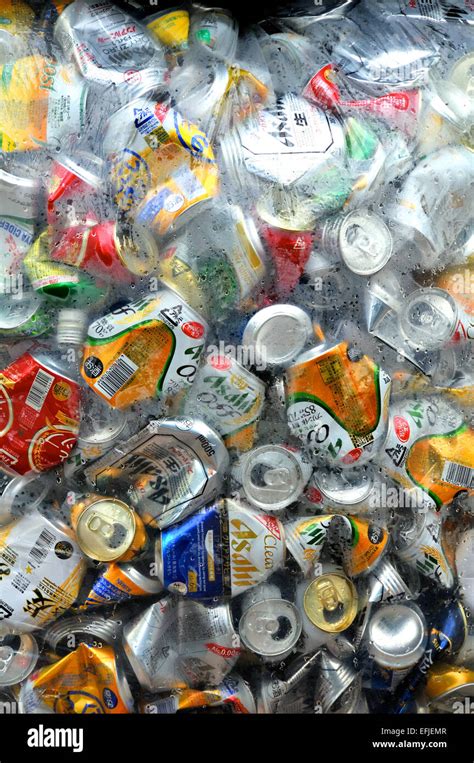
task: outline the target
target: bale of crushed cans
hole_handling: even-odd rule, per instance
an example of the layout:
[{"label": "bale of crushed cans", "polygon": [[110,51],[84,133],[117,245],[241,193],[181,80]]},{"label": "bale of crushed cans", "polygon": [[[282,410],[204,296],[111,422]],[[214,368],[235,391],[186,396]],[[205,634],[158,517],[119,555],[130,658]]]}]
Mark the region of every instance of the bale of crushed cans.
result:
[{"label": "bale of crushed cans", "polygon": [[103,0],[0,0],[0,465],[0,710],[25,713],[455,713],[474,692],[474,432],[473,428],[474,264],[473,237],[474,63],[470,3],[411,0],[280,3],[251,20],[239,19],[227,9],[194,4],[154,8],[154,4]]}]

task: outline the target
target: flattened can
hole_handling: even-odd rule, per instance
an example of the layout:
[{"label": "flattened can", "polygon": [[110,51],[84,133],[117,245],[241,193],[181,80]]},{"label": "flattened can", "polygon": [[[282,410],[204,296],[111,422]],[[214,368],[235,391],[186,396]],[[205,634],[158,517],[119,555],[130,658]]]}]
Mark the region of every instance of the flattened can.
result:
[{"label": "flattened can", "polygon": [[400,401],[391,409],[388,433],[377,461],[393,479],[409,491],[421,489],[425,495],[427,503],[436,509],[450,503],[458,493],[465,492],[469,495],[474,495],[474,432],[463,419],[462,413],[440,396],[424,398],[413,398]]},{"label": "flattened can", "polygon": [[119,209],[145,227],[151,227],[159,236],[167,233],[171,226],[176,226],[202,210],[218,192],[218,170],[214,153],[207,135],[197,126],[182,118],[177,111],[165,104],[144,97],[135,100],[120,109],[110,118],[104,140],[104,151],[111,166],[110,176],[114,192],[114,199]]},{"label": "flattened can", "polygon": [[257,423],[263,408],[265,395],[265,386],[262,381],[230,356],[217,354],[207,356],[197,373],[195,384],[191,392],[186,399],[184,409],[185,414],[192,415],[192,411],[199,410],[202,414],[222,436],[227,447],[245,451],[250,449],[255,442]]},{"label": "flattened can", "polygon": [[372,360],[365,355],[359,361],[351,361],[347,355],[348,347],[346,341],[329,348],[316,348],[300,356],[286,371],[287,414],[290,429],[305,445],[324,452],[330,460],[342,466],[365,462],[374,457],[386,434],[391,383],[390,377]]},{"label": "flattened can", "polygon": [[65,460],[76,443],[79,426],[80,402],[79,384],[56,370],[53,363],[50,368],[39,353],[40,361],[29,353],[25,353],[0,373],[1,414],[0,419],[0,461],[4,470],[14,474],[22,474],[47,471]]},{"label": "flattened can", "polygon": [[448,589],[453,588],[455,577],[450,561],[446,552],[442,518],[440,512],[430,509],[429,511],[419,512],[411,512],[401,520],[393,532],[394,545],[397,555],[408,565],[443,588]]},{"label": "flattened can", "polygon": [[291,602],[280,597],[278,598],[266,598],[245,606],[239,622],[239,634],[244,645],[251,651],[263,657],[264,661],[281,661],[290,655],[295,649],[300,637],[302,629],[302,620],[298,608]]},{"label": "flattened can", "polygon": [[274,304],[266,307],[256,312],[248,322],[244,330],[242,338],[243,345],[254,353],[255,360],[253,366],[258,364],[267,368],[284,367],[296,359],[314,336],[314,329],[309,315],[299,307],[289,304]]},{"label": "flattened can", "polygon": [[190,37],[194,44],[202,45],[209,53],[223,59],[232,60],[236,52],[238,40],[238,23],[229,10],[222,8],[210,8],[196,5],[191,15]]},{"label": "flattened can", "polygon": [[165,697],[161,693],[154,697],[143,698],[139,706],[139,712],[146,714],[170,714],[182,711],[197,711],[216,706],[227,708],[236,714],[256,713],[255,701],[249,686],[237,673],[231,672],[220,685],[212,689],[175,689],[171,695]]},{"label": "flattened can", "polygon": [[99,648],[108,645],[115,647],[120,643],[124,622],[130,619],[131,613],[126,607],[117,607],[100,614],[84,613],[70,617],[62,618],[48,626],[43,635],[44,641],[51,651],[47,656],[49,660],[54,662],[72,652],[81,644],[85,644],[90,647]]},{"label": "flattened can", "polygon": [[56,714],[81,714],[85,713],[104,714],[121,714],[133,712],[133,699],[130,688],[112,647],[108,646],[97,648],[81,644],[77,649],[62,659],[33,673],[22,686],[19,699],[20,711],[26,713],[52,711]]},{"label": "flattened can", "polygon": [[235,596],[265,580],[284,563],[286,552],[282,523],[273,516],[259,512],[231,499],[225,499],[213,505],[201,509],[183,522],[164,530],[156,543],[156,561],[159,577],[168,590],[196,599],[208,599],[225,596]]},{"label": "flattened can", "polygon": [[0,241],[2,249],[2,265],[0,275],[0,294],[10,294],[14,293],[15,280],[21,279],[21,271],[22,259],[33,242],[33,237],[35,222],[39,207],[39,195],[40,187],[37,179],[19,177],[0,169],[0,196],[1,202],[0,225]]},{"label": "flattened can", "polygon": [[20,298],[14,298],[9,294],[0,294],[0,336],[17,338],[35,336],[45,333],[51,326],[52,316],[48,310],[42,295],[33,291],[24,291]]},{"label": "flattened can", "polygon": [[54,28],[54,39],[62,48],[68,61],[74,61],[84,78],[106,85],[115,85],[128,88],[131,93],[146,91],[163,84],[166,67],[163,54],[146,33],[145,29],[130,16],[113,4],[107,1],[96,3],[91,0],[76,0],[62,9]]},{"label": "flattened can", "polygon": [[266,267],[265,253],[254,222],[237,204],[216,206],[209,213],[204,212],[200,219],[201,225],[196,234],[188,232],[173,240],[172,245],[165,251],[159,266],[159,276],[163,282],[175,290],[200,312],[203,304],[207,313],[212,307],[214,320],[224,319],[231,309],[247,310],[258,297],[254,294],[264,278]]},{"label": "flattened can", "polygon": [[185,598],[168,595],[146,609],[133,620],[127,623],[124,629],[124,648],[129,661],[140,684],[150,691],[179,688],[210,687],[219,685],[234,666],[240,654],[240,639],[233,625],[229,605],[208,606]]},{"label": "flattened can", "polygon": [[113,407],[122,408],[144,399],[162,394],[171,395],[192,383],[196,374],[199,359],[203,350],[208,327],[204,319],[193,310],[172,289],[164,288],[155,294],[117,308],[110,313],[94,321],[89,327],[83,359],[82,376],[92,389]]},{"label": "flattened can", "polygon": [[310,574],[320,559],[322,551],[334,522],[338,522],[341,531],[338,535],[344,558],[344,566],[349,576],[354,577],[372,569],[382,557],[385,551],[389,537],[386,531],[379,527],[357,517],[335,514],[331,514],[297,519],[284,524],[286,541],[288,549],[306,576]]},{"label": "flattened can", "polygon": [[97,490],[129,496],[131,502],[138,510],[147,525],[163,528],[181,519],[217,497],[223,477],[228,465],[228,454],[220,436],[202,421],[184,418],[155,420],[127,441],[126,445],[121,445],[93,463],[85,470],[86,478]]},{"label": "flattened can", "polygon": [[108,565],[98,576],[86,598],[83,606],[86,608],[113,604],[159,593],[163,588],[157,577],[153,578],[149,575],[145,575],[139,568],[134,565],[126,563],[113,563]]},{"label": "flattened can", "polygon": [[97,218],[108,219],[108,215],[106,210],[107,204],[103,198],[104,187],[103,176],[103,161],[92,153],[84,152],[79,152],[71,157],[67,154],[62,154],[53,163],[50,176],[47,180],[47,221],[49,225],[60,227],[79,224],[83,222],[100,222]]},{"label": "flattened can", "polygon": [[356,465],[347,468],[331,467],[326,464],[318,464],[311,477],[304,493],[304,498],[314,509],[323,510],[330,508],[335,509],[339,512],[366,513],[371,504],[371,500],[374,494],[374,471],[370,464]]},{"label": "flattened can", "polygon": [[63,614],[74,602],[77,597],[85,570],[85,559],[70,530],[58,523],[53,523],[36,510],[0,529],[0,630],[7,633],[19,629],[26,632],[41,628],[47,623]]},{"label": "flattened can", "polygon": [[60,64],[52,56],[30,55],[0,67],[0,76],[5,84],[0,93],[0,105],[2,116],[2,131],[0,137],[0,150],[7,152],[33,150],[46,146],[50,148],[59,148],[67,136],[77,134],[84,127],[86,116],[87,84],[69,67]]},{"label": "flattened can", "polygon": [[120,226],[115,220],[89,225],[76,225],[69,228],[62,233],[51,249],[51,259],[77,267],[95,276],[112,279],[116,282],[129,283],[135,277],[150,274],[156,266],[158,258],[158,250],[153,237],[144,227],[132,224]]}]

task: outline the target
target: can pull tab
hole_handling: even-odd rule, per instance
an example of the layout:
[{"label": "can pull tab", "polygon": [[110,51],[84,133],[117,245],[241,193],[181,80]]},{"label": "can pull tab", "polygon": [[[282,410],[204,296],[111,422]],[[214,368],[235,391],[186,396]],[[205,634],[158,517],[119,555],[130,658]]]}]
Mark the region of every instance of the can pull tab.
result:
[{"label": "can pull tab", "polygon": [[109,522],[105,521],[102,517],[97,514],[94,514],[87,519],[86,523],[87,529],[94,533],[98,533],[107,539],[111,538],[114,533],[114,525]]},{"label": "can pull tab", "polygon": [[265,485],[275,490],[278,490],[278,488],[285,489],[291,484],[291,475],[290,470],[284,467],[280,467],[266,470],[263,476],[263,478]]}]

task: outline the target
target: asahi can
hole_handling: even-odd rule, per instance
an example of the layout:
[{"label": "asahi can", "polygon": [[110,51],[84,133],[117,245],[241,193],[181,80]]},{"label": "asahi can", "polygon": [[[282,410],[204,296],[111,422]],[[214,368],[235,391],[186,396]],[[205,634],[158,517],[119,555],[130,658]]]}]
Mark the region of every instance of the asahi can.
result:
[{"label": "asahi can", "polygon": [[58,714],[80,714],[84,713],[105,714],[121,714],[133,712],[133,698],[125,675],[112,647],[106,645],[99,648],[81,644],[78,648],[57,662],[41,668],[29,677],[20,690],[19,703],[22,713],[51,712]]},{"label": "asahi can", "polygon": [[265,393],[265,385],[259,378],[245,368],[232,357],[215,353],[208,356],[198,370],[192,392],[187,396],[184,407],[185,414],[192,415],[194,411],[199,410],[205,418],[222,435],[226,448],[247,451],[252,447],[256,439],[257,431],[257,423],[263,408]]},{"label": "asahi can", "polygon": [[156,544],[156,560],[159,578],[168,590],[193,598],[204,599],[226,596],[235,596],[265,580],[284,563],[286,551],[282,523],[273,516],[259,512],[231,499],[224,499],[216,504],[203,508],[179,524],[163,530]]},{"label": "asahi can", "polygon": [[462,412],[439,395],[422,398],[410,398],[397,402],[391,409],[387,436],[377,461],[393,479],[409,491],[419,489],[423,494],[425,504],[438,510],[444,505],[450,503],[457,494],[462,492],[472,495],[474,488],[474,467],[473,454],[474,432],[464,420]]},{"label": "asahi can", "polygon": [[228,605],[207,606],[201,603],[180,597],[168,595],[146,609],[124,627],[124,646],[127,657],[141,686],[150,691],[194,687],[200,688],[218,686],[235,665],[240,654],[240,639],[234,628]]},{"label": "asahi can", "polygon": [[362,463],[374,457],[385,436],[388,419],[388,407],[391,383],[390,377],[375,362],[365,355],[358,361],[349,360],[347,343],[342,342],[329,348],[319,347],[302,354],[286,371],[287,414],[290,430],[307,446],[323,452],[330,461],[346,467],[356,462]]},{"label": "asahi can", "polygon": [[228,465],[228,454],[220,436],[202,421],[184,418],[168,418],[151,421],[145,428],[129,439],[125,446],[117,447],[85,469],[86,478],[96,489],[129,496],[131,503],[137,508],[145,523],[154,527],[164,528],[214,500],[219,493],[223,477]]},{"label": "asahi can", "polygon": [[86,342],[82,370],[83,378],[96,393],[114,407],[122,408],[160,393],[171,395],[192,383],[196,374],[199,359],[203,350],[208,327],[204,319],[193,310],[172,289],[164,288],[155,294],[117,308],[108,314],[97,319],[90,325]]}]

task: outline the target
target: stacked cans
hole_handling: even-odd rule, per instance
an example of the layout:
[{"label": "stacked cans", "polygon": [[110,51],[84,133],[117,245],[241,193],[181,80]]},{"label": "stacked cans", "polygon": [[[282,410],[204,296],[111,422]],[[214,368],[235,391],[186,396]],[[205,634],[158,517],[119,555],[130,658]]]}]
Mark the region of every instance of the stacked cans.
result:
[{"label": "stacked cans", "polygon": [[460,712],[473,689],[474,438],[473,419],[474,267],[471,190],[473,179],[474,56],[468,32],[473,19],[463,2],[400,10],[397,2],[281,3],[269,19],[235,18],[229,10],[188,3],[151,12],[135,3],[83,0],[17,1],[3,4],[0,25],[0,239],[3,245],[0,289],[0,711],[31,713],[277,713]]}]

